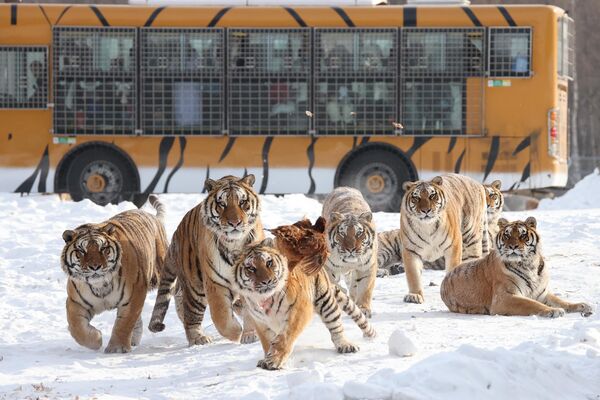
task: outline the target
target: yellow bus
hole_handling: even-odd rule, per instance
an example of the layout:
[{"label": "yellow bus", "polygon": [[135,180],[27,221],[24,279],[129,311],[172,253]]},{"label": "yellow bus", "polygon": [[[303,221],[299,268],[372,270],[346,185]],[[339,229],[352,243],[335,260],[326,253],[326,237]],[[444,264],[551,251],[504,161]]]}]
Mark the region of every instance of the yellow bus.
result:
[{"label": "yellow bus", "polygon": [[426,179],[443,172],[458,172],[484,182],[501,179],[504,190],[564,186],[567,180],[568,136],[567,131],[568,89],[573,69],[573,22],[561,8],[540,5],[522,6],[217,7],[191,6],[1,4],[0,17],[0,190],[24,193],[35,192],[68,192],[75,200],[89,198],[100,204],[127,199],[139,203],[151,192],[202,192],[205,178],[255,173],[259,193],[327,193],[339,185],[359,187],[374,210],[398,210],[404,180]]}]

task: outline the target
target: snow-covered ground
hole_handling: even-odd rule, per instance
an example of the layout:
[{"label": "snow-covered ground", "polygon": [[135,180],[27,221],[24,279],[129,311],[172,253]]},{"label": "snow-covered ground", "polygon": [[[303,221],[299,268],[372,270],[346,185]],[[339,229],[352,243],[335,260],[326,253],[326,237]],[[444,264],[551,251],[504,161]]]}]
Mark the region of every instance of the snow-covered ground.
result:
[{"label": "snow-covered ground", "polygon": [[[359,354],[337,355],[325,328],[317,317],[299,339],[287,369],[270,373],[254,367],[263,354],[260,344],[236,345],[218,337],[209,317],[205,323],[216,342],[202,347],[188,347],[182,326],[170,308],[164,333],[154,334],[145,329],[141,345],[129,354],[106,354],[79,347],[68,333],[65,314],[66,280],[59,264],[63,230],[87,222],[99,222],[120,211],[134,207],[130,204],[100,207],[89,202],[71,203],[52,196],[0,194],[0,399],[45,398],[119,398],[318,399],[600,399],[600,319],[597,313],[586,319],[575,313],[553,320],[531,317],[468,316],[448,313],[438,294],[443,271],[424,271],[426,303],[419,305],[402,303],[407,289],[404,275],[378,279],[374,293],[373,322],[379,337],[367,341],[347,317],[345,323],[347,336],[361,346]],[[557,294],[571,301],[587,301],[596,308],[600,306],[600,209],[572,210],[571,204],[592,196],[599,184],[581,185],[578,195],[548,204],[552,210],[507,214],[508,219],[536,216],[551,274],[551,286]],[[263,197],[263,220],[266,227],[293,222],[306,215],[313,219],[320,214],[320,204],[299,194],[282,197]],[[168,209],[167,231],[171,234],[186,211],[203,199],[200,195],[161,195]],[[111,312],[98,316],[93,322],[102,332],[107,343],[116,313]],[[398,227],[399,215],[379,213],[375,217],[380,230]],[[148,296],[142,317],[147,325],[156,293]],[[405,358],[397,354],[415,353]]]}]

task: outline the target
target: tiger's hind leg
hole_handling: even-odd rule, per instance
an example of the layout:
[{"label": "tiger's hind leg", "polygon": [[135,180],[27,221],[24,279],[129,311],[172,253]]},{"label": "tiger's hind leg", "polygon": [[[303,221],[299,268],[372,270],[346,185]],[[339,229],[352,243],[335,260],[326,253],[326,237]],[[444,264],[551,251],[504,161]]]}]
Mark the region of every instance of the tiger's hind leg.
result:
[{"label": "tiger's hind leg", "polygon": [[[336,299],[336,293],[343,293],[339,287],[332,285],[327,285],[323,284],[321,287],[317,287],[316,295],[316,299],[314,303],[315,310],[319,315],[326,326],[330,333],[331,339],[339,353],[353,353],[359,351],[359,347],[351,342],[345,337],[340,308]],[[344,295],[348,299],[350,298],[344,294]]]},{"label": "tiger's hind leg", "polygon": [[151,319],[148,327],[151,332],[160,332],[164,330],[165,326],[163,322],[167,312],[171,298],[174,292],[177,278],[176,272],[176,262],[170,251],[164,263],[163,271],[162,272],[155,302],[152,313]]},{"label": "tiger's hind leg", "polygon": [[342,292],[339,288],[335,287],[334,289],[335,293],[335,297],[338,304],[342,309],[345,313],[349,315],[363,332],[364,337],[376,337],[376,332],[368,320],[366,315],[352,300],[349,296]]},{"label": "tiger's hind leg", "polygon": [[141,316],[140,316],[137,321],[134,327],[131,341],[131,345],[134,346],[138,346],[141,341],[141,340],[143,333],[143,324]]}]

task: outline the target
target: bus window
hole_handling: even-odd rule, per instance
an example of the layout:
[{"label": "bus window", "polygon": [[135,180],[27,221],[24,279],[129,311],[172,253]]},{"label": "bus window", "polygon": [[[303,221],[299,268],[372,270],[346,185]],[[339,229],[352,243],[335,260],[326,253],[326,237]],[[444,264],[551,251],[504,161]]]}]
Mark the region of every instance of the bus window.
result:
[{"label": "bus window", "polygon": [[48,86],[47,59],[47,49],[43,47],[0,47],[0,108],[47,108],[47,90]]},{"label": "bus window", "polygon": [[480,28],[405,28],[402,32],[401,58],[402,62],[401,105],[401,122],[407,134],[439,135],[480,134],[483,120],[482,111],[484,64],[484,30]]},{"label": "bus window", "polygon": [[310,127],[309,115],[310,81],[310,31],[306,29],[237,29],[229,31],[229,83],[228,97],[229,103],[228,122],[230,134],[308,134]]},{"label": "bus window", "polygon": [[558,75],[564,78],[570,79],[574,79],[574,64],[575,42],[574,20],[565,14],[564,16],[559,19],[558,39],[557,42],[558,49],[557,53],[558,57]]},{"label": "bus window", "polygon": [[136,29],[123,28],[57,27],[54,31],[54,50],[55,70],[54,101],[55,105],[54,120],[54,132],[60,134],[133,134],[135,130],[136,112],[135,96],[136,92]]},{"label": "bus window", "polygon": [[317,68],[316,75],[315,124],[316,132],[320,134],[393,134],[396,115],[397,58],[396,47],[397,29],[316,29],[316,57],[315,64]]},{"label": "bus window", "polygon": [[531,68],[531,28],[490,28],[490,34],[489,45],[490,49],[489,64],[490,77],[529,77]]},{"label": "bus window", "polygon": [[142,96],[141,125],[143,134],[153,135],[190,134],[222,134],[222,122],[223,50],[223,29],[177,29],[145,28],[141,32],[141,42],[142,66],[141,70]]}]

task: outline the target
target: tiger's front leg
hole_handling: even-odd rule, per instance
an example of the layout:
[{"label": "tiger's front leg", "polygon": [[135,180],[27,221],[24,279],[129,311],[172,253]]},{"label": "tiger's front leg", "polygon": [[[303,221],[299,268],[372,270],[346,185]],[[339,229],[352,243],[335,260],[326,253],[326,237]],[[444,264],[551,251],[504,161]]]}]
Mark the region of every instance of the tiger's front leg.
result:
[{"label": "tiger's front leg", "polygon": [[101,332],[90,324],[90,322],[94,315],[93,309],[85,307],[84,303],[75,302],[69,295],[66,302],[66,306],[68,326],[71,335],[78,344],[93,350],[97,350],[101,348],[102,344],[102,336]]},{"label": "tiger's front leg", "polygon": [[353,282],[352,283],[350,292],[353,299],[367,318],[371,318],[372,315],[371,308],[372,295],[374,287],[377,270],[375,264],[374,268],[364,271],[355,271],[352,275]]},{"label": "tiger's front leg", "polygon": [[420,257],[404,248],[402,256],[404,261],[404,265],[409,292],[404,298],[404,302],[415,303],[423,303],[424,299],[423,290],[421,282],[421,273],[423,266],[423,262]]},{"label": "tiger's front leg", "polygon": [[243,329],[235,317],[233,304],[234,298],[233,292],[229,289],[213,282],[207,277],[205,284],[208,302],[211,312],[212,319],[217,330],[222,336],[234,342],[239,342],[241,338]]},{"label": "tiger's front leg", "polygon": [[243,322],[243,329],[241,338],[239,343],[246,344],[250,344],[255,342],[258,340],[257,331],[255,327],[255,322],[248,312],[246,307],[245,302],[242,298],[238,298],[233,304],[234,311],[238,316],[242,318]]},{"label": "tiger's front leg", "polygon": [[[143,287],[135,289],[131,288],[131,293],[129,299],[125,297],[121,302],[117,309],[117,315],[110,340],[105,350],[105,353],[127,353],[131,351],[132,342],[132,338],[136,324],[141,324],[140,318],[146,295],[146,288]],[[141,335],[137,339],[141,339]]]},{"label": "tiger's front leg", "polygon": [[543,303],[551,307],[556,307],[564,309],[567,313],[579,312],[585,317],[590,316],[593,312],[592,308],[589,304],[585,303],[571,303],[564,300],[553,294],[548,293],[544,299]]}]

